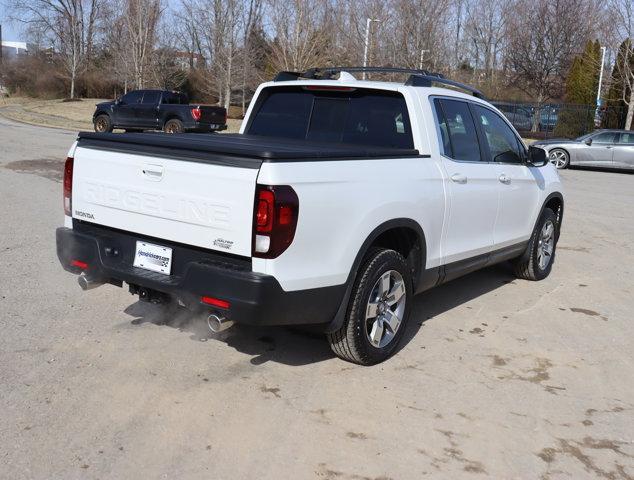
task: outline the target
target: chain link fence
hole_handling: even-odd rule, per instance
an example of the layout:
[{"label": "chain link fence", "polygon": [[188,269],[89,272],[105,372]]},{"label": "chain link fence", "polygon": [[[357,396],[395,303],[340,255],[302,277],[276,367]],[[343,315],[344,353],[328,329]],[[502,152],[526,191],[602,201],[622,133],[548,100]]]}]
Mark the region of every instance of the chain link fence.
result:
[{"label": "chain link fence", "polygon": [[526,103],[517,103],[498,101],[491,102],[505,115],[523,137],[539,139],[558,137],[575,138],[600,128],[620,129],[624,128],[627,111],[626,107],[618,107],[606,106],[597,108],[593,105],[555,104],[545,104],[541,105]]}]

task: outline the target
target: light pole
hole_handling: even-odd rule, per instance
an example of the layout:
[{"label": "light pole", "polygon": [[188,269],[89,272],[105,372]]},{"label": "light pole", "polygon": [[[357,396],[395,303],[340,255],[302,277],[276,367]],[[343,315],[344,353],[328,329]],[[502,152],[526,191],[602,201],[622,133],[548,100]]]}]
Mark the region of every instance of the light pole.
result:
[{"label": "light pole", "polygon": [[422,70],[424,55],[425,52],[430,52],[430,50],[428,49],[421,49],[419,64],[419,70]]},{"label": "light pole", "polygon": [[603,73],[604,62],[605,60],[606,47],[601,47],[602,56],[601,57],[600,73],[598,89],[597,94],[597,106],[600,106],[600,98],[602,85]]},{"label": "light pole", "polygon": [[[367,18],[366,23],[365,37],[364,48],[363,67],[367,67],[367,62],[369,43],[370,26],[371,22],[380,22],[376,19]],[[363,80],[367,79],[366,78],[366,73],[367,72],[363,71],[362,76]]]},{"label": "light pole", "polygon": [[601,47],[601,51],[602,55],[601,54],[600,74],[597,95],[596,99],[595,122],[595,126],[599,126],[598,125],[600,121],[601,93],[603,74],[605,58],[606,51],[606,47]]}]

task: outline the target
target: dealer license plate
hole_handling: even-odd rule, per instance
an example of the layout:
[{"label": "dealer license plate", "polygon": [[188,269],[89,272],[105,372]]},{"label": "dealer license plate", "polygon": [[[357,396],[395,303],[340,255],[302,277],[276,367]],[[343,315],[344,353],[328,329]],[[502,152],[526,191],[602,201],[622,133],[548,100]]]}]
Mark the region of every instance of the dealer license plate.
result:
[{"label": "dealer license plate", "polygon": [[134,266],[161,273],[168,275],[171,273],[172,255],[172,248],[162,246],[140,241],[136,241],[136,251],[134,261]]}]

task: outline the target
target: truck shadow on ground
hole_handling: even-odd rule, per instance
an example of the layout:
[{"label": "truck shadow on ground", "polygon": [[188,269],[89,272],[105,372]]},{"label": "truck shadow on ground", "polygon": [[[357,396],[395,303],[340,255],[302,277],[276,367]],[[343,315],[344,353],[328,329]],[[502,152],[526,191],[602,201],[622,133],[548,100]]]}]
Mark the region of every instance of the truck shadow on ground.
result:
[{"label": "truck shadow on ground", "polygon": [[[137,301],[126,308],[125,313],[134,317],[131,323],[137,326],[148,323],[159,326],[167,326],[189,334],[192,340],[202,342],[219,341],[244,354],[251,356],[250,363],[254,365],[260,365],[270,361],[292,366],[300,366],[319,362],[335,358],[323,334],[316,329],[304,328],[258,327],[243,325],[236,325],[221,334],[213,334],[208,328],[205,316],[194,314],[182,308],[168,307]],[[481,295],[485,294],[512,282],[515,278],[509,265],[502,264],[473,273],[418,295],[414,301],[412,314],[403,339],[398,350],[405,348],[426,322]]]}]

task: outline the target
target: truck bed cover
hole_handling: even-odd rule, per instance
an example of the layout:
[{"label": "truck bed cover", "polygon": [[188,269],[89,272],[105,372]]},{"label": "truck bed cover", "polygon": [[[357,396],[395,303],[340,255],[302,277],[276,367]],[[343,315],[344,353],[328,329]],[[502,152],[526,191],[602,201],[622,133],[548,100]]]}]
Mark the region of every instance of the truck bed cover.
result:
[{"label": "truck bed cover", "polygon": [[240,166],[244,168],[259,168],[262,162],[284,162],[395,158],[412,157],[420,156],[418,150],[378,147],[374,146],[325,143],[302,140],[292,140],[241,134],[181,134],[173,135],[161,133],[131,133],[125,134],[80,132],[78,136],[78,147],[102,150],[123,152],[131,154],[142,154],[168,158]]}]

